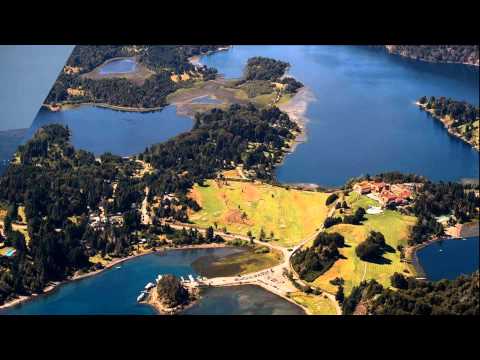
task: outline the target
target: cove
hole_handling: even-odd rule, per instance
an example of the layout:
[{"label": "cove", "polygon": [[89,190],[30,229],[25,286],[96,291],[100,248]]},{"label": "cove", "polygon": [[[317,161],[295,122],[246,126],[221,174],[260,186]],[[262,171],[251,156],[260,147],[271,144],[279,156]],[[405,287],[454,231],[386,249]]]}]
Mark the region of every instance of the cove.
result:
[{"label": "cove", "polygon": [[[149,315],[156,315],[155,310],[150,306],[136,303],[136,298],[145,285],[154,279],[159,274],[169,273],[178,276],[198,275],[190,265],[198,258],[205,256],[225,256],[241,250],[234,248],[212,248],[208,249],[195,249],[175,250],[155,253],[131,259],[91,277],[63,284],[53,292],[49,294],[42,295],[30,301],[0,311],[0,315],[98,315],[102,314]],[[242,286],[240,290],[235,287],[207,289],[204,297],[185,314],[289,314],[304,313],[299,307],[261,288],[250,289]],[[258,306],[265,300],[269,301],[268,305]]]},{"label": "cove", "polygon": [[463,239],[447,239],[435,242],[417,251],[417,257],[421,267],[429,280],[434,281],[444,279],[448,279],[452,280],[463,274],[468,275],[479,269],[479,237],[470,237]]},{"label": "cove", "polygon": [[445,180],[455,181],[464,178],[479,178],[479,154],[467,144],[448,134],[440,123],[418,109],[414,102],[421,96],[445,96],[479,105],[479,68],[453,64],[436,64],[412,60],[388,54],[383,50],[370,47],[354,46],[234,46],[228,50],[201,57],[201,62],[210,67],[214,67],[227,78],[240,78],[248,58],[255,56],[265,56],[289,62],[291,66],[288,73],[303,83],[313,94],[314,100],[310,102],[307,111],[307,142],[299,145],[293,153],[288,155],[276,173],[278,180],[285,183],[315,183],[326,186],[340,186],[352,177],[389,171],[398,171],[423,175],[434,181]]},{"label": "cove", "polygon": [[31,138],[37,129],[48,124],[56,123],[68,126],[72,133],[72,143],[78,149],[84,149],[98,155],[108,152],[122,156],[130,156],[144,151],[146,147],[166,140],[191,129],[193,120],[185,116],[176,115],[176,107],[171,105],[166,107],[160,111],[150,112],[126,112],[86,105],[82,105],[68,110],[53,112],[45,108],[41,108],[26,135],[23,142]]}]

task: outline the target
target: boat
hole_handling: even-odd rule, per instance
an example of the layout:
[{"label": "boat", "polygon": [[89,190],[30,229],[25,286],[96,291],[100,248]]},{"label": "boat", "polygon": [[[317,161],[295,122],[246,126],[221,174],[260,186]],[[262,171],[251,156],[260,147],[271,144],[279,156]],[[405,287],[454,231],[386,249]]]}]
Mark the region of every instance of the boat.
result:
[{"label": "boat", "polygon": [[146,294],[145,292],[141,292],[139,296],[137,298],[137,302],[140,302],[145,298]]},{"label": "boat", "polygon": [[155,284],[151,282],[150,282],[145,285],[145,289],[148,290],[156,286],[155,285]]}]

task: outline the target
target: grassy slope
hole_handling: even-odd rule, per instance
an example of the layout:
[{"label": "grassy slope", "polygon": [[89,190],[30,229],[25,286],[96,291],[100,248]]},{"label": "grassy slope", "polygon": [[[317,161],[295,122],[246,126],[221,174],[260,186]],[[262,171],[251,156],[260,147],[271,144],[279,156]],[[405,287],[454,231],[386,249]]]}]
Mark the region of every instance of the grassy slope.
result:
[{"label": "grassy slope", "polygon": [[[342,277],[345,281],[345,293],[349,294],[353,286],[358,284],[364,279],[375,279],[385,286],[389,286],[390,282],[389,278],[395,272],[402,272],[406,269],[411,270],[406,264],[400,262],[400,253],[395,249],[399,245],[406,245],[407,240],[410,229],[415,223],[415,218],[410,216],[406,216],[394,211],[387,210],[383,213],[378,215],[366,215],[367,220],[360,225],[339,224],[327,230],[330,232],[338,232],[344,236],[348,247],[343,248],[339,251],[347,258],[338,260],[327,272],[315,280],[313,284],[328,291],[336,292],[337,287],[329,283],[336,277]],[[385,237],[387,243],[396,250],[394,253],[386,253],[384,257],[392,262],[389,264],[380,264],[362,261],[355,255],[355,247],[366,238],[368,234],[371,230],[380,231]],[[364,196],[354,196],[350,195],[347,200],[353,209],[359,206],[364,206],[372,200]]]},{"label": "grassy slope", "polygon": [[323,295],[312,295],[303,293],[299,291],[290,294],[290,298],[294,300],[294,301],[308,309],[312,315],[336,315],[335,307],[331,300]]},{"label": "grassy slope", "polygon": [[[226,226],[228,231],[245,235],[250,229],[257,238],[263,226],[268,238],[271,230],[281,246],[292,246],[314,233],[324,221],[328,210],[325,204],[326,194],[322,193],[286,189],[265,184],[236,182],[231,181],[226,185],[219,185],[217,181],[209,180],[206,187],[195,186],[191,194],[202,206],[202,210],[190,216],[192,221],[202,226],[208,226],[217,222],[219,230]],[[241,216],[244,211],[248,217],[242,221]]]}]

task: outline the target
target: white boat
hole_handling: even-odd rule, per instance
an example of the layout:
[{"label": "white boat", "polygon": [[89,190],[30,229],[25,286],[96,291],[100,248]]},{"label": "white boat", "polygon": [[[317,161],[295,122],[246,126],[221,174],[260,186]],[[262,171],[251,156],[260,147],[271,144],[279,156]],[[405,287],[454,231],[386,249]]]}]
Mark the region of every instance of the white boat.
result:
[{"label": "white boat", "polygon": [[185,282],[185,280],[183,276],[180,276],[182,282]]},{"label": "white boat", "polygon": [[145,297],[146,293],[145,295],[145,292],[141,292],[139,296],[137,298],[137,302],[138,302],[142,301]]},{"label": "white boat", "polygon": [[148,290],[156,286],[155,285],[155,284],[151,282],[149,282],[149,283],[145,285],[145,289]]},{"label": "white boat", "polygon": [[195,281],[194,277],[190,274],[189,276],[188,274],[189,279],[191,283],[194,283]]}]

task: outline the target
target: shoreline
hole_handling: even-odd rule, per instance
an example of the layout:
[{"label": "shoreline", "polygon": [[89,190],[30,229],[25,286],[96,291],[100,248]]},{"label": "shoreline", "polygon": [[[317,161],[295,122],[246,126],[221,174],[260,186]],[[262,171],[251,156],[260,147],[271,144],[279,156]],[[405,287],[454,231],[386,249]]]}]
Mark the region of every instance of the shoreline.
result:
[{"label": "shoreline", "polygon": [[431,109],[427,109],[425,104],[421,104],[419,101],[415,101],[415,105],[416,105],[422,110],[430,114],[432,118],[433,118],[442,123],[449,134],[456,138],[461,140],[465,143],[469,145],[470,147],[478,152],[480,151],[480,147],[473,144],[471,139],[470,141],[466,139],[460,134],[457,132],[452,130],[452,127],[448,124],[448,120],[444,117],[440,117],[436,115],[434,111]]},{"label": "shoreline", "polygon": [[2,310],[13,307],[26,302],[34,300],[38,297],[50,294],[62,286],[72,282],[84,279],[101,274],[103,272],[121,263],[140,257],[156,253],[160,253],[168,251],[213,248],[228,247],[228,244],[209,243],[211,244],[188,245],[181,247],[164,247],[138,254],[130,255],[123,258],[117,258],[108,263],[101,269],[81,274],[78,274],[59,282],[56,282],[45,287],[42,293],[36,293],[29,295],[22,295],[16,298],[6,302],[0,306],[0,310]]},{"label": "shoreline", "polygon": [[[48,104],[44,103],[42,106],[53,112],[66,111],[70,110],[77,107],[84,106],[91,106],[110,109],[113,110],[127,112],[142,112],[140,113],[149,112],[154,112],[163,110],[166,107],[173,104],[167,104],[163,106],[156,107],[150,108],[140,108],[123,106],[113,105],[105,103],[85,102],[76,103],[74,102],[63,102],[56,104],[58,106],[52,106],[52,104]],[[58,110],[53,110],[58,107]]]},{"label": "shoreline", "polygon": [[393,55],[394,55],[413,60],[420,61],[427,63],[436,64],[450,64],[461,65],[465,65],[476,68],[480,68],[480,64],[472,63],[461,62],[445,61],[432,61],[425,59],[420,58],[411,56],[406,54],[404,54],[401,52],[395,52],[392,48],[391,50],[391,45],[384,45],[385,49],[386,49],[388,54]]},{"label": "shoreline", "polygon": [[[429,246],[435,243],[446,240],[460,240],[466,237],[478,237],[478,233],[473,235],[468,232],[466,234],[461,231],[459,236],[454,236],[450,235],[440,236],[435,237],[425,242],[411,246],[405,247],[405,258],[407,262],[416,271],[415,277],[425,277],[428,281],[427,275],[424,270],[419,260],[417,252],[424,248]],[[471,227],[474,226],[479,227],[479,222],[473,222],[469,223]],[[472,229],[468,229],[465,231],[469,231]]]}]

